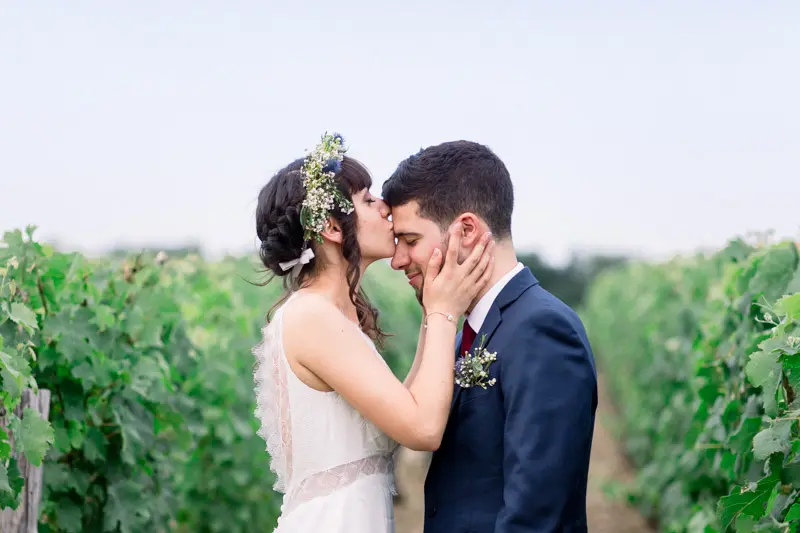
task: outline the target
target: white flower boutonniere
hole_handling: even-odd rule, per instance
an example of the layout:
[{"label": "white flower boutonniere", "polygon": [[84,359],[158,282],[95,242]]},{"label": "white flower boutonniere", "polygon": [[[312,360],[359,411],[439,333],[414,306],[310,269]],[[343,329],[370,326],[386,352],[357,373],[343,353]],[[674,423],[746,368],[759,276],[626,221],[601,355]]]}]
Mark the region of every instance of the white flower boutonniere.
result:
[{"label": "white flower boutonniere", "polygon": [[455,364],[455,383],[463,388],[470,388],[475,386],[479,386],[485,389],[489,386],[493,386],[496,382],[496,378],[488,379],[490,366],[496,359],[496,352],[488,352],[484,347],[485,335],[482,335],[479,345],[472,353],[467,352],[462,356],[458,358]]}]

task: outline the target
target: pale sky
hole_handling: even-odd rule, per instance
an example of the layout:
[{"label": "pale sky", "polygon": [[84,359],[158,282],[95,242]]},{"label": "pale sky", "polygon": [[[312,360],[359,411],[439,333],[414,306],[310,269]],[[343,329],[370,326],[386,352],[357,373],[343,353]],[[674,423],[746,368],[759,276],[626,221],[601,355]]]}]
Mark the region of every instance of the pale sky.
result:
[{"label": "pale sky", "polygon": [[723,245],[728,238],[751,231],[774,230],[778,236],[800,237],[800,2],[710,1],[499,2],[253,1],[71,2],[2,0],[0,16],[0,231],[37,223],[40,237],[80,250],[96,252],[117,244],[145,245],[199,243],[211,253],[248,253],[257,247],[253,221],[257,192],[272,173],[312,147],[325,130],[343,133],[353,155],[372,169],[376,192],[399,161],[420,148],[455,138],[486,143],[507,163],[515,186],[516,204],[513,228],[517,248],[536,251],[558,263],[573,249],[625,251],[657,257]]}]

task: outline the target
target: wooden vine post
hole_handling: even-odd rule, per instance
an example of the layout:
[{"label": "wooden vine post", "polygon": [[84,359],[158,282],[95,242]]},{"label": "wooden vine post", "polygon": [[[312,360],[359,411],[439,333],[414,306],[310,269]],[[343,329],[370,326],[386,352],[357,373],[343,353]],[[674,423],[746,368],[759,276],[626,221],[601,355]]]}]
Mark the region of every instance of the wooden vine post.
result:
[{"label": "wooden vine post", "polygon": [[[36,467],[30,464],[23,454],[17,452],[14,446],[12,433],[8,427],[9,420],[4,411],[0,407],[0,426],[7,431],[13,452],[13,456],[17,459],[21,475],[24,480],[20,504],[16,510],[8,509],[0,510],[0,533],[38,533],[39,506],[42,492],[42,466]],[[14,412],[20,419],[24,409],[28,407],[40,413],[41,418],[48,421],[51,395],[49,390],[42,389],[36,394],[30,389],[24,389],[21,400]]]}]

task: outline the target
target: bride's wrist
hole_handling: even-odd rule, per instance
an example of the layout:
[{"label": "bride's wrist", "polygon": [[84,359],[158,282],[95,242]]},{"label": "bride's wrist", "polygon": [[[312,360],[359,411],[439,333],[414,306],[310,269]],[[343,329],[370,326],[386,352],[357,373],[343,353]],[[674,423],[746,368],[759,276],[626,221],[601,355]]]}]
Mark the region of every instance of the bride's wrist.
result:
[{"label": "bride's wrist", "polygon": [[424,319],[423,324],[425,328],[427,328],[430,320],[438,318],[442,320],[445,320],[450,323],[457,327],[457,317],[453,314],[446,311],[433,310],[424,314]]}]

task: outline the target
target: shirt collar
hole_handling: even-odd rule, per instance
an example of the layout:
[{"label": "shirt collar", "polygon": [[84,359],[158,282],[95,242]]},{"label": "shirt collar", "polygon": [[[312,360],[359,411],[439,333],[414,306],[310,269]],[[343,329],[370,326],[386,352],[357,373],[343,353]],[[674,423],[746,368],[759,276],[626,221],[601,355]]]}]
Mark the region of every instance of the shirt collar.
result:
[{"label": "shirt collar", "polygon": [[519,261],[513,269],[496,282],[478,302],[473,309],[467,316],[467,320],[473,331],[478,332],[483,324],[495,299],[510,280],[525,267]]}]

